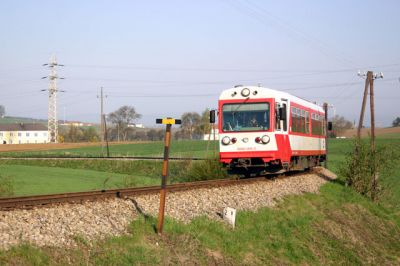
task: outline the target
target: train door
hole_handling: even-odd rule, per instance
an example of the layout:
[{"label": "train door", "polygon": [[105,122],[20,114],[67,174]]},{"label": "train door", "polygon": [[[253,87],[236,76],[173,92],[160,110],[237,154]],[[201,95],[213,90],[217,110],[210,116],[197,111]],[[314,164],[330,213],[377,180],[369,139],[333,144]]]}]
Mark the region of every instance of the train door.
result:
[{"label": "train door", "polygon": [[278,150],[278,153],[282,163],[289,163],[290,161],[291,152],[290,141],[288,133],[288,126],[289,120],[288,111],[289,111],[287,99],[281,99],[281,101],[276,101],[275,110],[275,124],[276,138]]}]

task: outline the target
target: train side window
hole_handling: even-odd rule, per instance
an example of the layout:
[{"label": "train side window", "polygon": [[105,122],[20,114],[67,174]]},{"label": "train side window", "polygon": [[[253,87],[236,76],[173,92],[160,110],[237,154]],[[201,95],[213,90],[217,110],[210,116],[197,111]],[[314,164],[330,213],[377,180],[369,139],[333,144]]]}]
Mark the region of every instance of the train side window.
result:
[{"label": "train side window", "polygon": [[308,134],[310,133],[310,120],[309,113],[307,110],[305,113],[305,133]]},{"label": "train side window", "polygon": [[319,115],[318,118],[319,116],[318,122],[319,120],[319,134],[320,136],[323,135],[323,116]]},{"label": "train side window", "polygon": [[316,114],[312,113],[311,126],[311,131],[312,135],[318,135],[317,132],[317,119]]},{"label": "train side window", "polygon": [[317,113],[316,117],[317,125],[317,130],[316,128],[317,132],[317,135],[321,135],[321,128],[320,117]]},{"label": "train side window", "polygon": [[[287,115],[285,115],[284,119],[283,120],[283,130],[286,131],[287,131]],[[283,107],[283,111],[285,114],[287,114],[287,106],[284,102]]]},{"label": "train side window", "polygon": [[297,108],[293,107],[291,109],[291,120],[292,132],[296,132],[296,109]]},{"label": "train side window", "polygon": [[281,129],[280,122],[279,111],[280,105],[278,102],[275,107],[275,129],[276,131],[280,131]]}]

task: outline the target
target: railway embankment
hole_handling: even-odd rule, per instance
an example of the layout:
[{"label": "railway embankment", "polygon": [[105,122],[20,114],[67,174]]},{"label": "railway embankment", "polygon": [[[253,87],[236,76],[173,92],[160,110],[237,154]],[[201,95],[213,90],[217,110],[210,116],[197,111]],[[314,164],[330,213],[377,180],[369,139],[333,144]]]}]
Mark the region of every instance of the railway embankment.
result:
[{"label": "railway embankment", "polygon": [[[87,202],[80,204],[58,204],[53,206],[28,210],[0,211],[0,229],[1,249],[7,249],[17,244],[28,243],[38,246],[75,247],[80,238],[90,242],[107,237],[127,234],[129,223],[142,214],[153,216],[157,215],[159,203],[159,195],[151,194],[147,195],[131,196],[125,199],[110,199],[93,202]],[[230,207],[239,210],[249,210],[254,211],[262,207],[272,207],[280,200],[288,195],[299,195],[305,193],[318,193],[320,186],[337,177],[326,169],[321,169],[314,173],[299,174],[270,180],[263,180],[235,185],[205,188],[183,191],[172,192],[167,194],[166,216],[184,223],[188,223],[193,219],[200,216],[206,216],[215,220],[221,220],[220,214],[225,207]]]}]

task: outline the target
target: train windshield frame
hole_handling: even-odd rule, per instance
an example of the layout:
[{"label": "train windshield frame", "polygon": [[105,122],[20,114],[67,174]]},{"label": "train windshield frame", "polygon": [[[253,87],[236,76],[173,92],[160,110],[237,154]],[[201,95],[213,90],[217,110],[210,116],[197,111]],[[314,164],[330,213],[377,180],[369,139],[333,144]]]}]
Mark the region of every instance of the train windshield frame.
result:
[{"label": "train windshield frame", "polygon": [[222,130],[225,132],[238,132],[265,131],[269,131],[271,127],[270,114],[270,102],[252,102],[250,103],[229,103],[223,104],[222,109]]}]

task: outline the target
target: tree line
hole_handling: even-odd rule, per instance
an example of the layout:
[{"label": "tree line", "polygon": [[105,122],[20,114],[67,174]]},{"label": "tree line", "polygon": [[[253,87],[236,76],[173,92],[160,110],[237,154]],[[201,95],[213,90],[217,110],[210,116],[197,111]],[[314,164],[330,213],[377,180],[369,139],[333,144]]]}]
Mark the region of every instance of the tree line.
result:
[{"label": "tree line", "polygon": [[[111,141],[121,141],[148,140],[153,141],[162,140],[164,135],[164,129],[141,129],[135,127],[135,122],[143,116],[137,112],[134,107],[125,105],[107,115],[107,138]],[[202,113],[192,112],[186,112],[181,115],[182,124],[177,128],[173,128],[173,138],[177,140],[182,139],[201,139],[206,134],[210,133],[209,114],[210,109],[206,108]],[[59,142],[96,142],[101,140],[100,131],[98,127],[85,127],[69,126],[67,127],[60,127],[59,138]],[[342,116],[337,115],[332,119],[334,131],[330,132],[330,137],[340,136],[346,130],[354,127],[354,123],[346,119]],[[400,127],[400,117],[396,117],[392,123],[392,127]],[[4,117],[6,113],[5,107],[0,104],[0,118]]]},{"label": "tree line", "polygon": [[[123,106],[115,111],[110,113],[106,116],[107,130],[106,134],[109,141],[156,141],[163,140],[165,128],[153,128],[145,129],[136,127],[136,121],[143,116],[137,112],[133,106]],[[174,128],[172,132],[173,134],[173,138],[177,140],[184,139],[201,139],[203,135],[209,133],[211,127],[209,123],[209,109],[205,109],[201,114],[194,112],[184,112],[180,118],[182,122],[179,128]],[[96,142],[101,140],[100,129],[97,127],[79,127],[71,125],[67,127],[60,127],[59,134],[59,138],[60,142]]]}]

